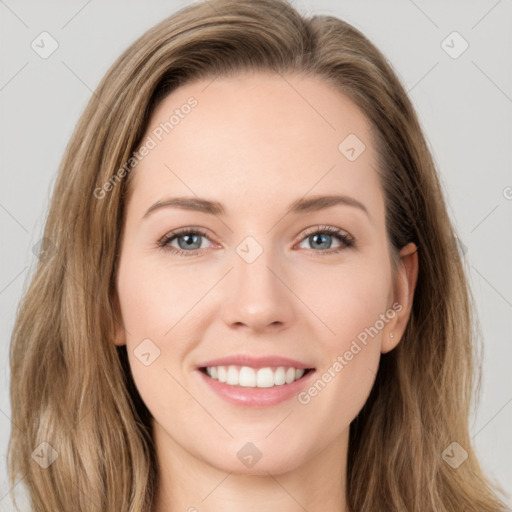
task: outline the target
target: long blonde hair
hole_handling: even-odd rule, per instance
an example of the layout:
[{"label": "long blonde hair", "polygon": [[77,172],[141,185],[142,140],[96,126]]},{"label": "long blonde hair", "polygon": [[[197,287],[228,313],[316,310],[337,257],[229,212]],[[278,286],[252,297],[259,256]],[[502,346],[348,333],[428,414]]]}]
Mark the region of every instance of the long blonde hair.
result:
[{"label": "long blonde hair", "polygon": [[[302,16],[285,0],[211,0],[190,5],[143,34],[114,62],[91,98],[66,149],[60,168],[45,227],[43,251],[28,289],[19,305],[10,351],[12,428],[7,461],[12,485],[22,476],[35,512],[151,511],[158,477],[149,413],[133,384],[125,348],[113,344],[116,323],[120,321],[115,295],[116,271],[127,190],[134,174],[124,166],[141,143],[151,114],[162,97],[188,81],[230,75],[245,70],[262,70],[277,73],[296,72],[326,80],[350,98],[371,122],[386,203],[386,222],[392,255],[411,240],[419,247],[419,275],[411,318],[399,347],[383,356],[373,390],[363,409],[351,425],[347,474],[347,498],[350,511],[470,512],[497,511],[505,509],[482,472],[471,446],[468,424],[473,396],[477,386],[471,298],[435,167],[410,100],[386,59],[368,39],[348,23],[331,16]],[[455,441],[469,456],[456,470],[441,455]],[[34,451],[50,464],[45,468],[35,462]]]}]

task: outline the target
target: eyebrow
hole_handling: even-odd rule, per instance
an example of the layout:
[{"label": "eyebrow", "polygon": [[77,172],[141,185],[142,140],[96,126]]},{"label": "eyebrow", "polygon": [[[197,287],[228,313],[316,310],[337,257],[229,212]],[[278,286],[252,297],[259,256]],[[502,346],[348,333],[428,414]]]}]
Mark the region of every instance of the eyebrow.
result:
[{"label": "eyebrow", "polygon": [[[368,210],[361,202],[349,196],[343,195],[328,195],[326,196],[317,196],[306,198],[300,198],[292,203],[286,212],[295,214],[315,212],[338,205],[344,205],[354,207],[364,212],[369,216]],[[215,215],[225,215],[225,210],[223,205],[219,202],[196,197],[176,197],[158,201],[150,206],[142,218],[146,218],[153,212],[159,209],[166,208],[178,208],[200,212]]]}]

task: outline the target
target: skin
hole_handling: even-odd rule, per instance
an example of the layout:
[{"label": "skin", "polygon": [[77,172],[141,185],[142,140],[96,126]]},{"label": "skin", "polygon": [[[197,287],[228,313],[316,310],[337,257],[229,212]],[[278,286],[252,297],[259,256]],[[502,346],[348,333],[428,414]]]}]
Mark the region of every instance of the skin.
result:
[{"label": "skin", "polygon": [[[362,408],[373,385],[381,354],[392,350],[399,342],[409,317],[417,276],[418,256],[412,243],[401,251],[397,272],[392,268],[386,231],[384,199],[376,169],[376,158],[366,118],[350,100],[319,79],[304,76],[245,73],[233,77],[190,83],[169,94],[152,114],[146,136],[193,95],[199,103],[138,165],[134,171],[133,191],[126,208],[117,283],[117,303],[124,330],[119,328],[115,344],[126,344],[135,384],[152,415],[160,478],[154,511],[253,511],[346,510],[345,483],[349,425]],[[367,327],[372,326],[396,301],[403,307],[309,403],[301,405],[295,397],[272,407],[250,408],[231,404],[212,392],[195,369],[200,362],[234,354],[277,355],[307,362],[320,375],[350,348],[352,341]],[[298,198],[342,193],[363,203],[368,213],[343,203],[320,211],[285,215],[287,207]],[[227,213],[218,215],[176,208],[161,208],[141,219],[154,202],[177,196],[196,196],[221,202]],[[186,257],[158,248],[157,241],[171,231],[192,226],[201,227],[209,233],[189,250],[182,236],[169,244],[200,255]],[[328,225],[339,228],[356,239],[355,247],[346,247],[327,232],[327,249],[303,233],[307,227]],[[355,161],[349,161],[337,147],[352,132],[367,146]],[[248,235],[253,237],[264,251],[250,265],[235,250]],[[142,340],[149,338],[161,353],[148,367],[133,354]],[[263,456],[252,468],[246,468],[236,454],[247,442],[253,443]]]}]

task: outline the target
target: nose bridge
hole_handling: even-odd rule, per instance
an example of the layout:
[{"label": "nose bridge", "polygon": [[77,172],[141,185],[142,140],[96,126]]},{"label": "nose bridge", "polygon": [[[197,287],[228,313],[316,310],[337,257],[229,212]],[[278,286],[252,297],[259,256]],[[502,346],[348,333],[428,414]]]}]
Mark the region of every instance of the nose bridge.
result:
[{"label": "nose bridge", "polygon": [[253,236],[247,236],[235,249],[233,264],[234,268],[230,278],[228,305],[226,309],[226,321],[230,323],[242,323],[253,328],[261,328],[277,323],[284,324],[290,320],[293,306],[291,302],[290,292],[279,277],[281,265],[277,264],[276,251],[269,247],[264,247],[262,243]]}]

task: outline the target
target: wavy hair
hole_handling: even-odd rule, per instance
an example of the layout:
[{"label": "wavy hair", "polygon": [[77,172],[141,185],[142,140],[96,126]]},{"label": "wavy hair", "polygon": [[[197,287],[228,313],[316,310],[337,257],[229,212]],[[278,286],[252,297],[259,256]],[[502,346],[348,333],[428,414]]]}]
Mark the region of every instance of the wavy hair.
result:
[{"label": "wavy hair", "polygon": [[[163,97],[187,82],[256,70],[280,74],[295,73],[323,79],[353,101],[370,121],[386,208],[386,222],[391,256],[396,260],[399,249],[412,241],[419,247],[419,272],[412,312],[404,336],[395,350],[383,355],[371,395],[350,427],[347,475],[347,504],[352,512],[398,511],[421,512],[497,512],[505,508],[481,470],[470,442],[469,420],[479,381],[472,300],[434,162],[410,100],[387,59],[360,31],[338,18],[325,15],[304,16],[285,0],[210,0],[189,5],[150,29],[127,48],[106,73],[81,115],[61,161],[45,225],[42,253],[18,308],[10,349],[12,429],[8,451],[8,466],[12,486],[22,476],[34,512],[150,511],[153,505],[158,477],[149,414],[133,383],[125,348],[114,345],[114,333],[120,316],[116,301],[116,271],[127,195],[133,176],[124,166],[141,143],[152,113]],[[455,441],[469,454],[467,460],[454,470],[441,455]],[[37,455],[50,464],[45,469],[35,462]]]}]

